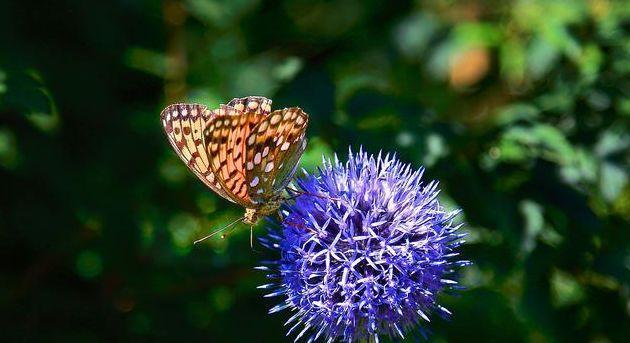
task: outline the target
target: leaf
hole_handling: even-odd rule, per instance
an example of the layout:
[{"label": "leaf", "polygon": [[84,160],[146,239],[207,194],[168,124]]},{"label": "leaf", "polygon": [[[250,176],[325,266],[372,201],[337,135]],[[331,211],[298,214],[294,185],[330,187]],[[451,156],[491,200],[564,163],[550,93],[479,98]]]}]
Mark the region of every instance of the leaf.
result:
[{"label": "leaf", "polygon": [[600,190],[605,200],[610,203],[614,202],[621,193],[628,180],[627,170],[615,164],[608,162],[603,162],[600,168]]},{"label": "leaf", "polygon": [[498,114],[495,118],[495,123],[501,126],[505,125],[521,120],[533,121],[534,119],[538,118],[540,111],[536,106],[529,103],[514,103],[499,109]]},{"label": "leaf", "polygon": [[556,308],[569,306],[581,302],[585,296],[585,292],[583,288],[571,274],[558,270],[554,270],[551,277],[550,289],[551,295],[551,301],[554,307]]},{"label": "leaf", "polygon": [[527,255],[536,248],[536,240],[538,236],[542,231],[544,226],[543,210],[542,206],[535,202],[530,200],[524,200],[519,204],[519,208],[525,220],[525,224],[521,249],[521,253]]}]

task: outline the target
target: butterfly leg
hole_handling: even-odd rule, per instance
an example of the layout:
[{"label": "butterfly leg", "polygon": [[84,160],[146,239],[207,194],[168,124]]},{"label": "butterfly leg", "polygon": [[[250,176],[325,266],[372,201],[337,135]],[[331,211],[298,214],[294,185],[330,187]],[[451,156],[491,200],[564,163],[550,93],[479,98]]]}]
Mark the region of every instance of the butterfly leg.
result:
[{"label": "butterfly leg", "polygon": [[253,251],[253,227],[254,226],[250,225],[250,247]]},{"label": "butterfly leg", "polygon": [[253,247],[254,238],[253,235],[253,226],[254,225],[250,226],[250,247],[252,251],[256,253],[261,253]]}]

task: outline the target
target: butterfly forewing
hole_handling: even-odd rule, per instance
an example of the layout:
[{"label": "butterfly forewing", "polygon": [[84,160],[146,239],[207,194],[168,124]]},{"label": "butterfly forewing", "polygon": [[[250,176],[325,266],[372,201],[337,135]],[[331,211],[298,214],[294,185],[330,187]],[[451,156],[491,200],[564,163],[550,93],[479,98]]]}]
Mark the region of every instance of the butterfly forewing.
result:
[{"label": "butterfly forewing", "polygon": [[250,112],[241,113],[231,106],[221,106],[220,110],[215,110],[204,131],[204,141],[210,156],[210,166],[222,188],[232,200],[246,207],[251,207],[252,203],[249,198],[245,172],[245,141],[254,127],[266,116],[262,113]]},{"label": "butterfly forewing", "polygon": [[255,204],[263,203],[280,191],[286,186],[293,173],[305,146],[305,132],[308,120],[308,116],[299,108],[289,108],[272,112],[253,128],[246,141],[246,157],[245,162],[247,191],[251,202]]},{"label": "butterfly forewing", "polygon": [[202,131],[212,114],[205,106],[197,104],[173,104],[164,109],[161,114],[161,121],[166,134],[171,145],[178,155],[186,164],[190,170],[210,188],[222,197],[232,201],[219,182],[215,177],[214,173],[210,166],[210,160],[203,142],[204,140]]}]

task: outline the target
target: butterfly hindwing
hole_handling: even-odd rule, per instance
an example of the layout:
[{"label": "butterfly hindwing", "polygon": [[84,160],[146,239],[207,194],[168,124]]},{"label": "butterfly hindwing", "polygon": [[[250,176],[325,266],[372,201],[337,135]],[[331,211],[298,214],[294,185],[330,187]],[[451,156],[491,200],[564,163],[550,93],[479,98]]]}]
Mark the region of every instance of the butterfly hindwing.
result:
[{"label": "butterfly hindwing", "polygon": [[250,112],[259,113],[266,115],[271,112],[271,107],[272,101],[264,97],[256,96],[251,96],[243,98],[234,98],[226,105],[234,108],[238,111],[242,113]]},{"label": "butterfly hindwing", "polygon": [[280,191],[287,185],[295,170],[297,164],[305,146],[305,132],[309,117],[300,109],[296,107],[275,111],[266,116],[261,122],[257,124],[247,138],[246,145],[245,173],[249,197],[254,204],[259,204],[266,201]]},{"label": "butterfly hindwing", "polygon": [[272,192],[275,193],[283,191],[291,181],[298,167],[299,161],[302,155],[306,148],[307,144],[307,140],[304,135],[300,140],[294,144],[291,144],[290,148],[286,153],[286,160],[283,166],[278,171],[275,177],[276,182],[273,184],[273,188]]},{"label": "butterfly hindwing", "polygon": [[210,156],[210,166],[222,188],[232,200],[246,207],[251,207],[252,203],[249,199],[245,173],[245,141],[252,130],[265,116],[261,113],[251,112],[241,113],[231,106],[222,105],[219,109],[214,111],[204,130],[204,141]]},{"label": "butterfly hindwing", "polygon": [[203,141],[203,135],[202,131],[212,114],[205,106],[197,104],[173,104],[164,109],[161,114],[161,121],[166,134],[171,145],[177,154],[186,164],[191,171],[210,188],[222,197],[232,201],[216,179],[214,173],[210,167],[210,159],[204,146]]}]

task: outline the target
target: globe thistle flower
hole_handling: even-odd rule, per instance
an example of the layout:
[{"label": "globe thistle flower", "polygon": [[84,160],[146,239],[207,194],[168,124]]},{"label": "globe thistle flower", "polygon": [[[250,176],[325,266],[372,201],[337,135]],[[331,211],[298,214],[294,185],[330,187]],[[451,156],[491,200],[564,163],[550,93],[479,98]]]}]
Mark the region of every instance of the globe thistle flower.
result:
[{"label": "globe thistle flower", "polygon": [[326,161],[316,175],[308,175],[297,182],[300,191],[294,203],[284,205],[281,233],[270,229],[268,236],[261,239],[262,245],[280,252],[281,258],[277,261],[270,261],[257,268],[266,271],[273,282],[258,287],[269,290],[267,297],[283,297],[282,303],[272,308],[270,314],[287,308],[295,312],[286,323],[290,328],[287,334],[295,333],[296,341],[303,337],[310,342],[323,338],[329,342],[336,340],[349,342],[370,339],[378,342],[379,334],[401,339],[415,327],[424,335],[426,328],[421,322],[428,322],[434,313],[447,318],[451,313],[435,301],[439,292],[457,287],[457,282],[448,276],[459,266],[468,265],[468,261],[456,261],[456,248],[461,242],[462,235],[456,232],[461,225],[453,226],[452,221],[459,211],[446,212],[437,200],[438,183],[434,181],[426,183],[422,181],[423,169],[415,170],[397,160],[395,156],[375,157],[361,151],[355,155],[350,150],[349,159],[344,165],[335,157],[334,161]]}]

